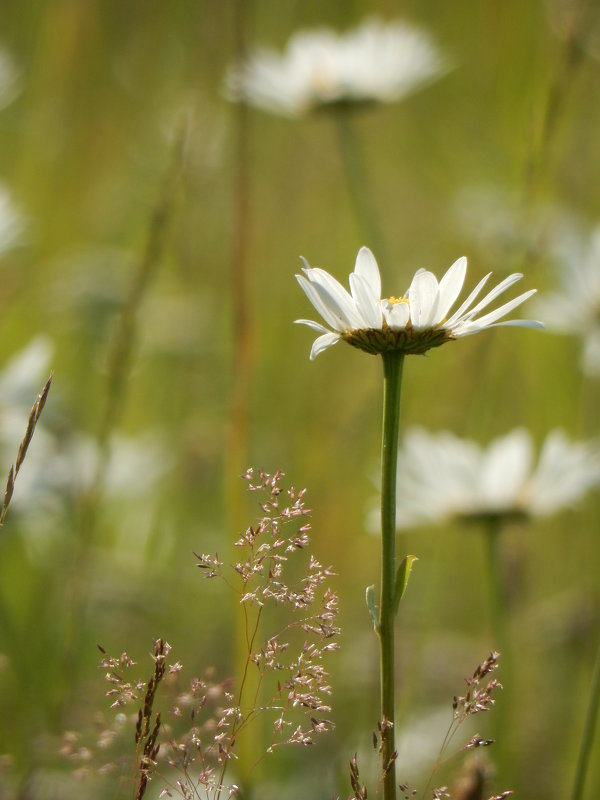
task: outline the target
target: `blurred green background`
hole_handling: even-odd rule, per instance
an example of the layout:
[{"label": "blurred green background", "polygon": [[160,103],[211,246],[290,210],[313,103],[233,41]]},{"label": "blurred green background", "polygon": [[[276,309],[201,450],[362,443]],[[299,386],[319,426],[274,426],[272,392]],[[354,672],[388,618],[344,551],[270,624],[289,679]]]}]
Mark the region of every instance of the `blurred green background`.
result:
[{"label": "blurred green background", "polygon": [[[0,45],[11,53],[20,73],[21,92],[0,113],[0,179],[24,219],[23,233],[0,258],[0,360],[5,365],[34,340],[53,351],[46,363],[41,355],[23,391],[0,401],[26,415],[51,367],[55,379],[43,418],[52,446],[34,437],[29,457],[38,477],[26,494],[27,460],[0,541],[0,755],[0,797],[79,797],[89,790],[69,777],[71,765],[58,755],[62,730],[88,728],[105,703],[96,642],[114,654],[125,650],[147,669],[153,638],[165,636],[190,676],[213,664],[224,677],[233,672],[236,605],[224,587],[201,581],[192,551],[230,553],[232,541],[256,516],[242,480],[232,501],[232,478],[250,465],[284,471],[295,486],[307,486],[313,514],[315,555],[339,574],[341,651],[331,658],[335,731],[312,749],[277,753],[257,777],[261,798],[347,795],[347,761],[356,750],[368,754],[377,714],[377,648],[364,602],[364,588],[378,579],[378,539],[366,531],[366,513],[375,497],[380,441],[381,363],[342,345],[309,363],[311,332],[291,322],[314,315],[294,278],[302,256],[344,281],[365,238],[349,197],[334,126],[326,113],[292,121],[252,110],[247,114],[249,235],[243,250],[250,276],[247,309],[253,331],[250,378],[244,389],[248,439],[231,446],[236,294],[231,267],[235,242],[239,109],[223,99],[223,75],[234,56],[239,7],[232,3],[87,0],[3,0]],[[578,219],[584,228],[594,224],[600,213],[599,50],[574,48],[564,25],[575,2],[501,2],[289,2],[244,4],[246,39],[281,48],[297,28],[325,25],[344,30],[370,14],[413,21],[429,30],[454,67],[446,76],[402,102],[365,110],[352,120],[367,163],[367,193],[387,252],[378,254],[385,294],[400,294],[421,265],[440,275],[461,255],[469,256],[468,288],[491,269],[498,280],[516,270],[526,273],[520,288],[554,289],[555,268],[544,244],[557,218]],[[598,496],[555,518],[509,529],[504,541],[514,652],[513,674],[504,698],[510,706],[510,736],[495,785],[529,798],[564,798],[571,784],[598,633]],[[489,332],[406,361],[402,424],[449,430],[484,443],[520,424],[530,428],[538,442],[556,425],[575,437],[597,435],[597,384],[579,374],[580,343],[572,338],[516,329]],[[399,535],[399,550],[420,557],[399,620],[399,713],[431,764],[445,730],[438,720],[473,669],[494,645],[490,632],[482,537],[454,526]],[[109,392],[109,355],[140,263],[177,134],[187,124],[184,170],[172,197],[164,246],[135,316],[136,332],[115,431],[122,437],[154,436],[155,449],[120,472],[108,466],[116,486],[90,501],[79,457],[92,464]],[[7,473],[24,428],[4,424],[3,469]],[[399,774],[419,786],[426,782],[417,756],[400,754]],[[66,476],[37,508],[35,490],[58,471],[57,457]],[[600,796],[600,769],[596,758],[585,796]],[[493,731],[493,715],[478,723],[477,732]],[[85,502],[94,502],[94,524],[86,522]],[[458,762],[443,775],[449,784],[459,772]]]}]

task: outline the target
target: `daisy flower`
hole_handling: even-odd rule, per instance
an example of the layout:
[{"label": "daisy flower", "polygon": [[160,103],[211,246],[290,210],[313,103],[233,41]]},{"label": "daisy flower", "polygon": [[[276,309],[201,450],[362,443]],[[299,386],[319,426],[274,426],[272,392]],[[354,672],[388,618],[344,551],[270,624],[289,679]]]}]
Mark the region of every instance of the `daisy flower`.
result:
[{"label": "daisy flower", "polygon": [[325,270],[310,267],[304,258],[303,274],[295,275],[301,287],[329,328],[320,323],[304,319],[295,322],[309,326],[320,334],[313,344],[310,355],[311,361],[324,350],[342,340],[358,348],[374,354],[396,351],[408,354],[421,354],[446,342],[501,325],[543,328],[543,323],[530,320],[500,320],[535,293],[535,289],[529,290],[495,309],[479,316],[494,300],[522,277],[518,272],[507,277],[475,304],[476,300],[491,274],[483,278],[454,313],[450,312],[462,290],[468,262],[464,256],[454,263],[439,282],[433,273],[424,269],[418,269],[405,295],[381,299],[381,281],[378,265],[371,251],[363,246],[359,251],[354,270],[349,277],[350,293]]},{"label": "daisy flower", "polygon": [[358,27],[343,34],[324,28],[296,33],[289,41],[282,55],[267,47],[257,49],[243,61],[229,70],[225,82],[229,99],[255,106],[267,111],[286,116],[298,116],[324,106],[397,101],[446,71],[446,63],[429,35],[401,21],[387,23],[371,18]]},{"label": "daisy flower", "polygon": [[563,236],[559,244],[554,247],[554,252],[562,268],[561,276],[562,290],[550,294],[540,299],[537,304],[538,313],[547,319],[549,327],[557,332],[570,333],[580,336],[583,342],[582,369],[589,375],[600,375],[600,225],[594,229],[588,242],[582,242],[578,236],[571,234]]},{"label": "daisy flower", "polygon": [[571,442],[561,430],[553,430],[546,438],[535,466],[533,441],[529,432],[520,428],[494,440],[484,449],[473,441],[461,439],[448,432],[430,433],[418,427],[408,431],[399,450],[397,489],[398,506],[397,528],[405,528],[419,524],[436,523],[453,519],[467,520],[528,518],[548,516],[572,505],[590,489],[600,484],[600,452],[597,443]]}]

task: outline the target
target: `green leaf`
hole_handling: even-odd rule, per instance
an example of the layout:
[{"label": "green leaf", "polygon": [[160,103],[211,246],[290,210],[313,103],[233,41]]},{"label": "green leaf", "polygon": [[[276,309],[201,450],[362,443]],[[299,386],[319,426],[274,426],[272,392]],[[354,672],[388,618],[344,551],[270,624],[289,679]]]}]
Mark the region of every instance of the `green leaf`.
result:
[{"label": "green leaf", "polygon": [[401,600],[405,592],[414,562],[419,559],[413,555],[407,555],[402,561],[398,569],[395,583],[394,602],[393,606],[394,610],[394,614],[397,614]]},{"label": "green leaf", "polygon": [[375,592],[374,585],[372,585],[367,587],[366,592],[366,601],[368,609],[376,631],[380,630],[379,629],[379,621],[376,609],[375,602]]}]

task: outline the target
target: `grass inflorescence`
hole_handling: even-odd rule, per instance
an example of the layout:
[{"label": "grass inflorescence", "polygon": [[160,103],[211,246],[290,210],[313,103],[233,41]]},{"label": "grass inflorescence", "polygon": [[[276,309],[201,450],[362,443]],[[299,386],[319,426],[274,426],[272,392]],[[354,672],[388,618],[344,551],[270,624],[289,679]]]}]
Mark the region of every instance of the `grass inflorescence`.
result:
[{"label": "grass inflorescence", "polygon": [[[226,566],[217,555],[196,554],[197,564],[206,578],[222,578],[238,597],[247,637],[246,665],[238,686],[230,679],[219,681],[212,666],[206,666],[202,675],[182,684],[182,663],[169,661],[171,648],[162,637],[154,642],[152,674],[147,681],[136,675],[137,663],[125,652],[112,657],[101,647],[101,665],[110,688],[106,691],[113,716],[111,722],[102,725],[94,747],[83,746],[79,734],[68,733],[61,752],[76,764],[78,775],[101,772],[133,774],[135,800],[142,799],[152,778],[165,784],[160,796],[202,797],[214,799],[236,795],[239,784],[226,780],[230,763],[236,760],[236,743],[255,722],[268,720],[262,758],[284,744],[312,745],[316,737],[332,728],[329,675],[324,662],[328,654],[337,649],[337,595],[326,585],[334,574],[308,553],[301,570],[288,578],[289,562],[309,548],[310,511],[305,504],[305,490],[282,489],[283,472],[272,473],[247,471],[248,490],[259,495],[260,518],[236,540],[241,559]],[[259,676],[248,694],[246,679],[251,669]],[[116,758],[94,765],[100,752],[105,757],[113,750]],[[138,706],[135,714],[127,713],[130,706]]]},{"label": "grass inflorescence", "polygon": [[48,379],[45,384],[33,405],[29,415],[26,430],[17,452],[17,456],[15,462],[10,468],[5,489],[3,503],[0,513],[0,527],[3,526],[13,494],[15,485],[16,478],[23,463],[35,431],[36,426],[43,410],[49,393],[52,381],[52,374]]}]

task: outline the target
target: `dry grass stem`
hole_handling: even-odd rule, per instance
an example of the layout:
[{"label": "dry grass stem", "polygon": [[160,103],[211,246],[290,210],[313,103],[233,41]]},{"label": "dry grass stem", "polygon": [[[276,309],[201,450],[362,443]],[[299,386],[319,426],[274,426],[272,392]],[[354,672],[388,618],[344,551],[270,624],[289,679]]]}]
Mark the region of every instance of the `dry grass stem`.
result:
[{"label": "dry grass stem", "polygon": [[107,359],[107,402],[100,428],[99,437],[100,444],[105,445],[118,420],[123,402],[124,388],[129,371],[137,334],[137,315],[148,286],[155,273],[163,254],[169,225],[175,203],[175,196],[184,168],[188,129],[185,124],[181,129],[173,145],[170,163],[165,174],[162,187],[150,220],[145,248],[138,263],[113,336]]},{"label": "dry grass stem", "polygon": [[10,468],[6,485],[2,509],[0,512],[0,527],[3,526],[13,494],[16,478],[25,458],[37,424],[46,403],[52,380],[51,374],[38,396],[29,414],[27,426],[25,434],[19,446],[15,463]]},{"label": "dry grass stem", "polygon": [[[468,771],[452,793],[446,785],[430,789],[434,777],[442,762],[447,760],[446,753],[452,740],[458,729],[467,718],[484,711],[488,711],[494,706],[494,693],[503,686],[491,675],[498,667],[499,653],[491,652],[489,656],[477,666],[472,675],[465,679],[466,689],[464,695],[454,697],[452,705],[452,720],[445,736],[437,758],[424,790],[420,792],[405,782],[398,786],[403,800],[409,800],[417,796],[421,798],[429,797],[433,800],[448,798],[455,800],[484,800],[484,789],[489,777],[488,771],[484,769],[481,762],[470,762]],[[484,738],[475,733],[456,753],[464,753],[493,745],[494,740]],[[377,732],[373,732],[373,746],[381,753],[387,728],[385,721],[379,723]],[[351,800],[362,800],[362,796],[356,793],[363,788],[358,782],[358,770],[356,763],[351,762],[351,785],[354,793]],[[487,800],[502,800],[512,795],[512,791],[506,791]],[[397,753],[393,753],[393,758],[397,758]],[[385,776],[381,774],[380,781]]]},{"label": "dry grass stem", "polygon": [[357,760],[357,754],[355,753],[350,762],[350,778],[351,786],[353,791],[352,800],[367,800],[367,789],[365,785],[360,782],[359,770]]}]

